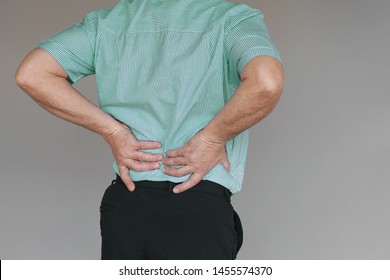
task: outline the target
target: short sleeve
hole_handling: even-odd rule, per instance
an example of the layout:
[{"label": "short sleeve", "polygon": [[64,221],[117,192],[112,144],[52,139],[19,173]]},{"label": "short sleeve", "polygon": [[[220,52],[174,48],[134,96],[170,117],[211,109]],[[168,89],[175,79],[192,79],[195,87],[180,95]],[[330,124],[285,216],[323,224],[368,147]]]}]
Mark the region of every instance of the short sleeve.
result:
[{"label": "short sleeve", "polygon": [[263,18],[263,14],[258,10],[254,10],[255,13],[246,14],[235,18],[226,31],[225,44],[228,60],[231,70],[240,76],[246,64],[252,59],[257,56],[267,55],[268,56],[273,56],[281,62],[281,57],[273,42],[271,40],[265,23]]},{"label": "short sleeve", "polygon": [[77,24],[46,39],[39,44],[38,47],[46,50],[56,59],[68,75],[69,82],[73,84],[83,77],[95,74],[94,59],[94,48],[96,29],[92,23],[89,14],[82,22]]}]

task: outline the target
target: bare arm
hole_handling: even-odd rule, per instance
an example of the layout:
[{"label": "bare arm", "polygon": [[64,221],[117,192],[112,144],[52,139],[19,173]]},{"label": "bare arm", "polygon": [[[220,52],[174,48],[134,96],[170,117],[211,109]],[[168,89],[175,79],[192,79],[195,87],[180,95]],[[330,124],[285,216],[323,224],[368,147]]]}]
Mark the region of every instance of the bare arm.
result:
[{"label": "bare arm", "polygon": [[66,79],[68,75],[57,62],[49,53],[42,49],[35,49],[23,60],[16,73],[16,81],[19,87],[25,91],[30,97],[46,110],[59,117],[75,124],[80,125],[103,136],[109,135],[121,128],[120,123],[91,103],[74,88],[69,83]]},{"label": "bare arm", "polygon": [[241,78],[241,82],[236,92],[226,105],[204,129],[202,134],[212,142],[225,143],[232,138],[260,121],[270,114],[277,104],[280,98],[282,91],[284,82],[282,65],[274,58],[265,56],[253,58],[244,69]]},{"label": "bare arm", "polygon": [[42,49],[35,49],[23,60],[16,73],[16,81],[19,87],[22,89],[43,108],[56,116],[73,123],[84,127],[102,136],[110,145],[119,167],[122,179],[130,190],[134,190],[134,185],[128,173],[129,169],[140,171],[144,171],[159,168],[158,160],[161,160],[162,155],[154,155],[138,151],[140,149],[152,149],[160,147],[160,143],[148,141],[137,141],[132,134],[129,128],[112,117],[93,104],[78,92],[75,88],[71,86],[67,80],[67,74],[53,57],[46,51]]},{"label": "bare arm", "polygon": [[[241,82],[235,94],[223,108],[210,122],[206,127],[192,138],[186,145],[181,148],[167,152],[167,158],[162,161],[166,165],[164,172],[172,176],[183,176],[192,174],[189,180],[175,187],[175,192],[182,192],[192,187],[202,180],[205,174],[218,164],[222,164],[228,171],[230,166],[227,158],[225,148],[226,142],[263,119],[274,109],[280,98],[284,83],[284,77],[282,65],[273,57],[263,56],[253,58],[242,71]],[[169,166],[176,166],[183,165],[179,168],[174,168]]]}]

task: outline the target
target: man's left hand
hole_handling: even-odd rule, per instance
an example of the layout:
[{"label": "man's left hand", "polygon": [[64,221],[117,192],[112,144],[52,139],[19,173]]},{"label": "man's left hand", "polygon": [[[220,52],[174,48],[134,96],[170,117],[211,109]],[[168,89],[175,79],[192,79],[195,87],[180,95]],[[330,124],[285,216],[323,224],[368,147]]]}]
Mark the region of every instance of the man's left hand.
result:
[{"label": "man's left hand", "polygon": [[[166,154],[167,157],[162,161],[165,166],[163,172],[171,176],[180,177],[191,174],[188,180],[176,186],[173,190],[176,193],[181,193],[193,187],[200,182],[207,173],[217,165],[222,164],[228,172],[230,169],[230,164],[228,160],[225,147],[225,143],[214,141],[209,137],[203,133],[202,129],[182,147],[174,150],[168,151]],[[179,166],[178,168],[172,166]]]}]

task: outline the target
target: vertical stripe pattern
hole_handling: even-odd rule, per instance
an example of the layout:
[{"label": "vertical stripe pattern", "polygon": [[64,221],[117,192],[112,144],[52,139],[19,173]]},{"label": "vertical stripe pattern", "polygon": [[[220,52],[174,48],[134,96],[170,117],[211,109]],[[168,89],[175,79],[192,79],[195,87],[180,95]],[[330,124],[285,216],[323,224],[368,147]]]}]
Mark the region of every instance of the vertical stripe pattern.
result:
[{"label": "vertical stripe pattern", "polygon": [[[260,55],[270,55],[280,60],[280,56],[269,36],[261,11],[242,4],[235,4],[221,0],[196,1],[192,0],[121,0],[117,5],[109,9],[92,11],[79,23],[42,41],[38,46],[51,53],[69,75],[72,84],[89,75],[96,75],[100,108],[129,126],[137,139],[158,141],[162,142],[162,148],[150,152],[162,153],[182,146],[211,120],[223,107],[238,87],[242,70],[251,59]],[[232,170],[228,172],[219,164],[207,174],[204,179],[216,182],[226,187],[233,193],[240,191],[243,179],[248,141],[248,130],[226,143],[226,147]],[[178,178],[165,175],[161,169],[148,172],[138,172],[130,171],[134,181],[145,180],[183,182],[188,176]],[[117,173],[118,168],[115,162],[112,166]]]}]

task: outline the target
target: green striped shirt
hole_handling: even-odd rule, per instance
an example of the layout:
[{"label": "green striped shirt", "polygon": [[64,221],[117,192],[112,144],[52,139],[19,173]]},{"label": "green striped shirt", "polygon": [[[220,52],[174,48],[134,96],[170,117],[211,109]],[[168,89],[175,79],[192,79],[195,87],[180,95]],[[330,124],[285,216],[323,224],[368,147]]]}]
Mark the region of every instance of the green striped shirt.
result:
[{"label": "green striped shirt", "polygon": [[[243,4],[235,4],[221,0],[122,0],[115,7],[90,12],[83,21],[42,41],[38,47],[45,49],[57,60],[67,73],[69,82],[74,83],[80,79],[89,75],[96,75],[96,79],[100,108],[118,120],[128,125],[137,139],[144,140],[160,141],[163,147],[149,152],[164,154],[167,151],[181,147],[200,130],[205,127],[227,102],[235,92],[240,82],[240,75],[245,65],[254,57],[264,55],[272,56],[280,60],[280,56],[269,36],[261,11]],[[233,193],[240,191],[243,179],[249,135],[247,130],[226,143],[226,149],[231,166],[230,173],[221,165],[217,165],[203,178],[223,185]],[[189,177],[172,177],[164,174],[161,169],[145,172],[129,171],[133,181],[145,180],[183,182]],[[113,168],[118,173],[118,166],[114,161]]]}]

